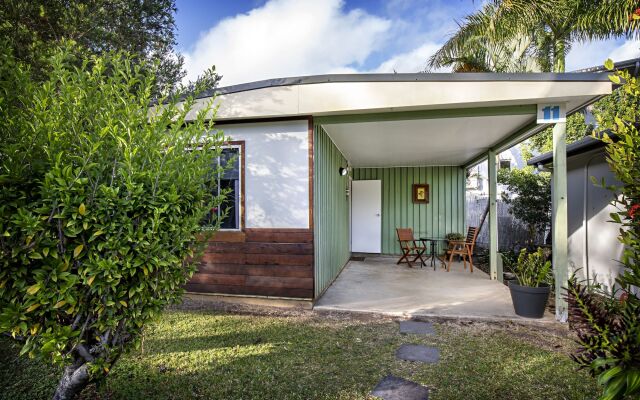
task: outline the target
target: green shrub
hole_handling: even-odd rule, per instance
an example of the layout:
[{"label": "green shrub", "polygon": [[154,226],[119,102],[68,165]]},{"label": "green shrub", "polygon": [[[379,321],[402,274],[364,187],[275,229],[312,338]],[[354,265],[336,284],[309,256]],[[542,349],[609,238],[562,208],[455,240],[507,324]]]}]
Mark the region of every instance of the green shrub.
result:
[{"label": "green shrub", "polygon": [[[602,399],[637,399],[640,395],[640,300],[637,292],[640,287],[640,135],[637,130],[640,119],[640,83],[627,72],[619,71],[609,77],[614,83],[623,85],[615,95],[618,101],[609,103],[598,110],[597,117],[601,133],[614,133],[619,138],[615,143],[607,134],[601,135],[606,144],[607,160],[618,181],[622,183],[620,187],[608,186],[615,195],[613,201],[618,207],[618,211],[611,214],[612,221],[621,225],[619,239],[625,246],[621,262],[625,269],[615,282],[620,296],[603,296],[597,291],[578,282],[573,278],[569,283],[567,295],[570,327],[578,334],[578,340],[582,348],[572,357],[580,366],[589,370],[603,387]],[[611,70],[614,64],[608,59],[606,66]]]},{"label": "green shrub", "polygon": [[509,205],[509,212],[526,225],[528,234],[527,247],[534,247],[534,242],[536,238],[536,234],[544,233],[550,225],[551,221],[551,196],[550,175],[547,173],[534,173],[531,166],[524,169],[518,170],[500,169],[498,172],[498,182],[507,186],[509,192],[516,196],[510,196],[506,193],[502,193],[502,200]]},{"label": "green shrub", "polygon": [[[528,253],[526,249],[521,250],[515,263],[511,265],[512,272],[515,274],[520,285],[531,287],[538,287],[551,284],[553,280],[552,270],[552,266],[547,256],[542,248],[538,248],[535,252]],[[509,266],[509,263],[504,266]]]},{"label": "green shrub", "polygon": [[4,45],[0,57],[0,330],[23,342],[22,353],[66,366],[54,398],[71,398],[89,382],[105,376],[121,354],[137,343],[146,323],[158,315],[166,305],[180,299],[183,285],[193,273],[201,222],[211,208],[219,205],[222,198],[212,196],[211,177],[220,171],[212,166],[223,138],[220,132],[203,135],[212,129],[210,104],[206,105],[193,123],[185,123],[185,118],[195,101],[187,99],[179,107],[175,99],[166,99],[162,107],[150,108],[154,78],[123,54],[114,54],[78,61],[69,50],[57,50],[50,61],[51,68],[45,80],[34,84],[26,67],[14,60]]}]

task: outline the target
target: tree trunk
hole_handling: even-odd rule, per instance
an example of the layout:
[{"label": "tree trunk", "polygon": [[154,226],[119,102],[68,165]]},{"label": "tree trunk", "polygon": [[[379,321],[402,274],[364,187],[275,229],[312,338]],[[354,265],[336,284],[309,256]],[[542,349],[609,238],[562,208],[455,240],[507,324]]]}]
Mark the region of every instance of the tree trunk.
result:
[{"label": "tree trunk", "polygon": [[90,376],[88,370],[88,365],[82,361],[66,367],[53,397],[53,400],[70,400],[76,397],[90,382]]},{"label": "tree trunk", "polygon": [[566,47],[563,40],[558,40],[555,45],[554,58],[554,72],[561,73],[565,72],[565,60],[566,56],[565,51]]}]

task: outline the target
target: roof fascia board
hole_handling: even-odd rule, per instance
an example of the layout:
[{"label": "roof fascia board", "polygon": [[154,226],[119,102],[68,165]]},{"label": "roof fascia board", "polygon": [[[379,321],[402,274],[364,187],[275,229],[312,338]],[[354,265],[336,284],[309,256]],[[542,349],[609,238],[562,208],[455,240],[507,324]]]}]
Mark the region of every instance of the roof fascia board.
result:
[{"label": "roof fascia board", "polygon": [[342,82],[463,82],[522,81],[536,82],[547,81],[572,82],[587,82],[608,81],[607,74],[588,72],[572,72],[570,73],[399,73],[377,74],[334,74],[279,78],[246,83],[212,89],[202,93],[196,98],[205,98],[223,94],[227,94],[272,87]]},{"label": "roof fascia board", "polygon": [[392,112],[385,112],[354,114],[338,115],[323,117],[313,117],[316,122],[323,125],[332,124],[361,123],[412,120],[475,117],[518,115],[530,115],[534,116],[536,112],[536,105],[514,105],[512,106],[478,107],[472,108],[456,108]]}]

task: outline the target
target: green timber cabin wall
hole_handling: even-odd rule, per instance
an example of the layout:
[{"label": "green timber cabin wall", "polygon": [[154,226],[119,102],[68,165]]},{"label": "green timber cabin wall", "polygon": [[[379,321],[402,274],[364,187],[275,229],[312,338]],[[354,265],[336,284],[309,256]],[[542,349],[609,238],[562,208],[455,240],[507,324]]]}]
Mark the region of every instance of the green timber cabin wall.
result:
[{"label": "green timber cabin wall", "polygon": [[[382,244],[381,248],[383,254],[400,254],[395,228],[412,228],[416,237],[424,236],[431,237],[443,237],[449,232],[459,232],[465,234],[465,184],[466,180],[464,168],[456,166],[430,166],[426,167],[355,168],[353,170],[353,180],[382,180]],[[429,184],[429,204],[414,204],[412,200],[412,184]]]},{"label": "green timber cabin wall", "polygon": [[347,166],[347,161],[321,126],[317,124],[314,127],[314,209],[314,293],[316,298],[330,285],[340,272],[350,257],[349,218],[349,199],[346,194],[348,176],[340,176],[338,172],[339,168]]}]

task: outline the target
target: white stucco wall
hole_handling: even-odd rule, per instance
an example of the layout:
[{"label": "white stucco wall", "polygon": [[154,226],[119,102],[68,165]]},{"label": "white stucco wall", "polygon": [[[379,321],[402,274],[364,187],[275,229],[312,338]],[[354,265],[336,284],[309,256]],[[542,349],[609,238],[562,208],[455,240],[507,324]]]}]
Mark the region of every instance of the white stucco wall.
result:
[{"label": "white stucco wall", "polygon": [[222,125],[218,126],[230,140],[245,142],[245,228],[309,228],[309,165],[308,120],[296,121]]}]

